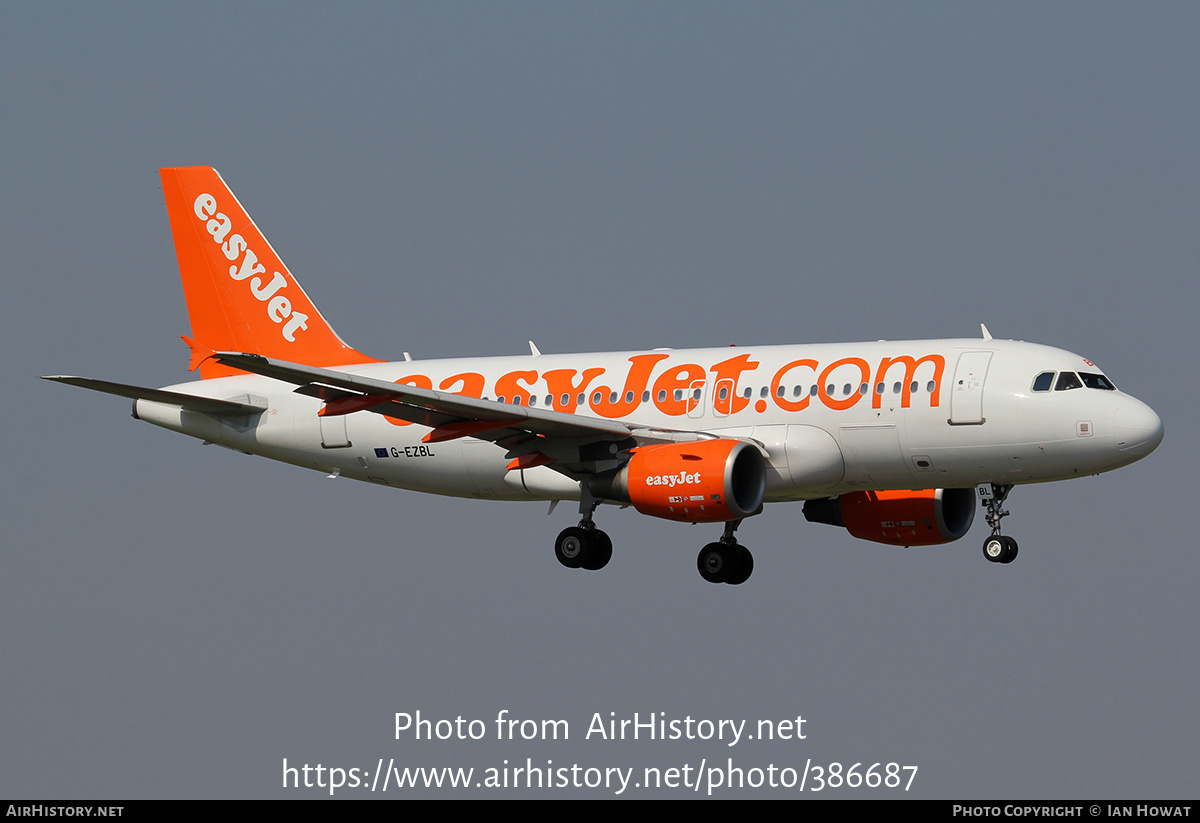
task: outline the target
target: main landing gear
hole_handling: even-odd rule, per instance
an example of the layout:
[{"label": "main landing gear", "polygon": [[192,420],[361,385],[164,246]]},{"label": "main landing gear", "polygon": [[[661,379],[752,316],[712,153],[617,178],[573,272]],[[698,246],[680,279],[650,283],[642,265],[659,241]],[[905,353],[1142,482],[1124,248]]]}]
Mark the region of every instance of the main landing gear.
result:
[{"label": "main landing gear", "polygon": [[986,483],[977,487],[983,504],[987,510],[986,520],[993,533],[983,543],[983,553],[987,561],[1006,564],[1011,562],[1018,556],[1018,545],[1014,538],[1000,534],[1000,520],[1009,515],[1009,511],[1003,509],[1002,506],[1013,486]]},{"label": "main landing gear", "polygon": [[736,520],[726,522],[724,533],[718,542],[708,544],[701,549],[697,559],[698,571],[705,580],[712,583],[728,583],[734,585],[742,584],[751,576],[754,567],[753,556],[749,550],[737,543],[734,533],[741,521]]},{"label": "main landing gear", "polygon": [[580,499],[581,520],[578,526],[565,529],[559,535],[555,543],[555,554],[560,563],[569,568],[581,568],[589,570],[598,570],[607,565],[612,555],[612,541],[606,533],[596,528],[592,516],[600,501],[585,492]]},{"label": "main landing gear", "polygon": [[[612,555],[612,542],[608,535],[594,526],[592,516],[600,501],[585,493],[580,503],[581,519],[579,525],[565,529],[558,535],[555,544],[555,556],[565,567],[598,570],[606,566]],[[742,521],[737,520],[727,522],[720,541],[706,545],[698,555],[697,566],[702,578],[713,583],[741,584],[751,576],[754,566],[753,556],[749,550],[737,543],[734,533]]]},{"label": "main landing gear", "polygon": [[607,565],[612,555],[612,541],[606,533],[598,529],[590,521],[577,527],[570,527],[560,533],[555,544],[555,554],[560,563],[569,568],[581,568],[589,570],[598,570]]}]

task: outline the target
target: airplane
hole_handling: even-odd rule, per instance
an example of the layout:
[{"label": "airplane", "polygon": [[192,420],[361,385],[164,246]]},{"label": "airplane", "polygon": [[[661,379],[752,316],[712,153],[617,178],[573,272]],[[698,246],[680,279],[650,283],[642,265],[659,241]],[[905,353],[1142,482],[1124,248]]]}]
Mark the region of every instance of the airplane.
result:
[{"label": "airplane", "polygon": [[1018,555],[1017,542],[1000,530],[1007,496],[1018,485],[1062,480],[1114,470],[1147,456],[1163,441],[1163,423],[1149,406],[1123,392],[1091,361],[1062,349],[993,337],[981,324],[982,338],[543,355],[531,340],[529,355],[383,362],[351,348],[334,332],[217,172],[209,167],[161,168],[160,173],[191,325],[189,368],[202,379],[157,389],[59,374],[46,379],[133,399],[134,418],[214,444],[343,477],[409,490],[468,498],[551,501],[578,501],[579,522],[557,535],[554,554],[565,567],[599,570],[611,560],[612,541],[593,520],[600,503],[630,506],[642,514],[681,522],[723,524],[723,534],[698,552],[697,571],[710,583],[744,584],[754,570],[753,556],[734,536],[742,520],[760,514],[768,502],[802,501],[806,520],[842,527],[856,538],[903,547],[946,543],[965,536],[973,522],[978,494],[990,531],[982,546],[986,560],[1007,565]]}]

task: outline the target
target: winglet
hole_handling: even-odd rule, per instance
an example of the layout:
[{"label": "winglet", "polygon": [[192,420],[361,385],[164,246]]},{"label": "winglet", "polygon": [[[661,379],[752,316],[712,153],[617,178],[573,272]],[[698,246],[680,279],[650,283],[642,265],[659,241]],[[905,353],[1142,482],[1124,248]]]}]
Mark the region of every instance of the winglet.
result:
[{"label": "winglet", "polygon": [[982,336],[984,340],[989,340],[993,339],[993,338],[990,332],[987,328],[985,324],[981,323],[981,328]]}]

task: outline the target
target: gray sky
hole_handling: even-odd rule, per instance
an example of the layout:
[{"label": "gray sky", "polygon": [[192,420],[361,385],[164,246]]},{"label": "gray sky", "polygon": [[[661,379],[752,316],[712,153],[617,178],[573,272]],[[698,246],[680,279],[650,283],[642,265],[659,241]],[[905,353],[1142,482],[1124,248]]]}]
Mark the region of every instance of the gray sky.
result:
[{"label": "gray sky", "polygon": [[[4,3],[0,8],[0,242],[6,265],[0,352],[8,394],[5,571],[0,577],[0,797],[305,797],[319,792],[281,790],[282,762],[373,769],[380,757],[407,766],[654,766],[896,762],[920,768],[907,797],[1194,797],[1198,755],[1194,500],[1196,388],[1179,377],[1196,346],[1200,10],[1188,4],[514,4],[240,5]],[[615,558],[601,574],[570,573],[553,560],[552,538],[576,517],[569,508],[445,499],[371,487],[213,448],[130,420],[127,402],[35,380],[38,374],[71,373],[154,386],[186,380],[188,325],[157,173],[160,165],[215,165],[337,330],[359,350],[385,358],[521,353],[532,336],[543,352],[977,335],[981,321],[996,335],[1059,345],[1091,359],[1164,418],[1166,442],[1148,459],[1110,475],[1014,491],[1005,528],[1022,542],[1019,561],[999,568],[981,557],[982,517],[964,540],[942,547],[891,550],[803,520],[799,505],[773,505],[738,532],[755,554],[756,575],[743,587],[705,585],[694,556],[717,532],[604,509]],[[583,738],[594,715],[806,720],[803,742],[603,741]],[[485,741],[394,740],[394,712],[488,721]],[[568,720],[570,741],[496,741],[492,721],[501,709],[518,718]],[[555,797],[612,796],[603,788],[533,792]],[[719,796],[795,796],[763,788]]]}]

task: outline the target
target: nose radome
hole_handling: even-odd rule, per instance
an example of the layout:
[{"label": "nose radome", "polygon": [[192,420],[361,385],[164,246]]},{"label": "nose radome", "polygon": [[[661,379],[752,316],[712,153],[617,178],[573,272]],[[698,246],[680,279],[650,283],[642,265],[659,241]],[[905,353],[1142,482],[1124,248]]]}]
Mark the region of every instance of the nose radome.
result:
[{"label": "nose radome", "polygon": [[1164,435],[1164,429],[1161,419],[1148,405],[1128,396],[1117,410],[1115,422],[1118,449],[1139,456],[1148,455],[1161,443]]}]

